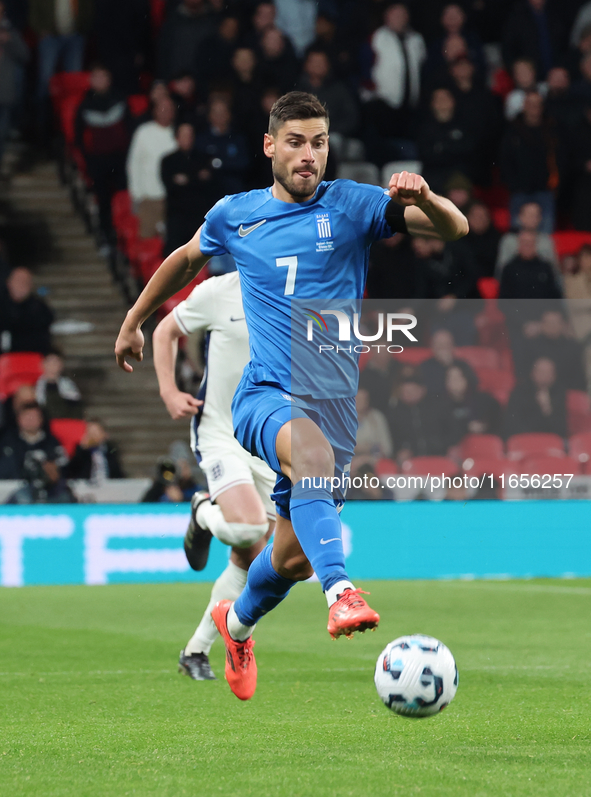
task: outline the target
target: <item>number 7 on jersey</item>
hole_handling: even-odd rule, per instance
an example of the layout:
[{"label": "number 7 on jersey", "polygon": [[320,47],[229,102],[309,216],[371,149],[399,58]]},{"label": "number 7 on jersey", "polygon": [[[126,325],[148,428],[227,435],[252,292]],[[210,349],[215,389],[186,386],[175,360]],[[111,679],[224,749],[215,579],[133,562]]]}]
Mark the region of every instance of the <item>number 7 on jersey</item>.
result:
[{"label": "number 7 on jersey", "polygon": [[298,256],[290,256],[286,257],[276,258],[276,267],[286,267],[288,268],[284,292],[284,295],[293,295],[294,293],[296,276],[298,264]]}]

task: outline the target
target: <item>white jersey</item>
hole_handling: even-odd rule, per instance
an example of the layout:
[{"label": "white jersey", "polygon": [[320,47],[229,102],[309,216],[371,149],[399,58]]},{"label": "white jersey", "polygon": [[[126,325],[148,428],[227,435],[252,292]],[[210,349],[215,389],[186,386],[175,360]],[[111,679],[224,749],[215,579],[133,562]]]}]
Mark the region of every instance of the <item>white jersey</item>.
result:
[{"label": "white jersey", "polygon": [[174,317],[180,330],[186,334],[205,329],[209,335],[206,344],[206,366],[198,397],[204,401],[202,412],[196,417],[192,426],[192,449],[219,448],[229,446],[243,450],[234,437],[231,407],[233,396],[245,366],[250,359],[248,333],[244,313],[238,272],[233,272],[225,275],[209,278],[194,289],[188,298],[173,309]]}]

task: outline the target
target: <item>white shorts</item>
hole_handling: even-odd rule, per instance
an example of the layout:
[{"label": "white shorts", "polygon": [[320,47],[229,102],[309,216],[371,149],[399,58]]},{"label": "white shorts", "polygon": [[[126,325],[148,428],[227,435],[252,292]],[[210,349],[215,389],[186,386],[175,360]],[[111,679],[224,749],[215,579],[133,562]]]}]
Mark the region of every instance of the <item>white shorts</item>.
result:
[{"label": "white shorts", "polygon": [[239,484],[253,484],[263,502],[267,516],[271,519],[275,519],[275,506],[269,495],[274,491],[277,476],[266,463],[244,450],[237,442],[235,446],[217,446],[213,448],[199,448],[199,453],[201,457],[200,466],[206,476],[210,495],[212,501],[223,492],[232,487]]}]

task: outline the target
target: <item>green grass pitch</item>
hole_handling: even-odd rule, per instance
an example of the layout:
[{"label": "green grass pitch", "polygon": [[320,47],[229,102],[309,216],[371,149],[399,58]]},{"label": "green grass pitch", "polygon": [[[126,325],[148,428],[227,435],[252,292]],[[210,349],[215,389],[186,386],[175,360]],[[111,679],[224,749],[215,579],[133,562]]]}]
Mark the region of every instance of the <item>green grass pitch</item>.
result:
[{"label": "green grass pitch", "polygon": [[[196,683],[176,673],[177,653],[192,632],[208,599],[209,585],[172,584],[5,589],[0,592],[0,794],[4,797],[142,797],[213,796],[300,797],[447,796],[454,797],[591,796],[591,581],[473,582],[374,582],[361,585],[372,592],[371,603],[383,616],[378,632],[332,642],[326,632],[327,608],[318,584],[300,584],[277,610],[263,620],[256,633],[259,687],[250,703],[238,702],[223,679],[223,651],[218,641],[211,655],[218,682]],[[460,670],[460,686],[455,700],[446,711],[432,719],[410,720],[397,717],[380,704],[373,686],[373,667],[380,650],[396,636],[416,632],[436,635],[452,648]]]}]

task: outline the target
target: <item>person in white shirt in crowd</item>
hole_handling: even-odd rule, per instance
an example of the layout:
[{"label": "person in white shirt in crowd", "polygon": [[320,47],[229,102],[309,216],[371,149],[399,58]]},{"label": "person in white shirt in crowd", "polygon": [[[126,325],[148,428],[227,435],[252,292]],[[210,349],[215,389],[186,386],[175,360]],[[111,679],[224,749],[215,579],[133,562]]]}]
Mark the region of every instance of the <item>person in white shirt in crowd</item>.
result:
[{"label": "person in white shirt in crowd", "polygon": [[518,223],[519,227],[517,231],[509,232],[502,236],[499,246],[495,274],[496,279],[501,279],[502,272],[507,263],[517,255],[519,246],[519,232],[526,231],[534,233],[536,240],[536,252],[538,256],[552,265],[559,283],[561,282],[561,275],[559,262],[553,239],[551,235],[539,231],[542,220],[542,210],[539,204],[535,202],[528,202],[521,206],[518,216]]},{"label": "person in white shirt in crowd", "polygon": [[375,96],[395,111],[402,111],[409,108],[414,109],[418,106],[421,90],[421,69],[426,57],[426,47],[423,37],[410,27],[408,10],[404,4],[398,3],[386,9],[384,16],[384,25],[375,32],[371,39],[371,47],[375,57],[375,61],[372,71],[372,79],[375,85]]},{"label": "person in white shirt in crowd", "polygon": [[537,92],[544,98],[547,93],[547,84],[544,82],[538,82],[536,78],[536,67],[534,62],[526,58],[515,60],[512,69],[512,74],[515,85],[515,87],[507,96],[505,100],[505,115],[508,120],[514,120],[523,110],[526,95],[530,92]]},{"label": "person in white shirt in crowd", "polygon": [[314,40],[318,3],[314,0],[275,0],[276,16],[275,24],[290,40],[299,58],[303,57],[306,49]]},{"label": "person in white shirt in crowd", "polygon": [[591,1],[589,1],[584,3],[578,12],[570,36],[570,43],[573,48],[576,48],[579,42],[584,29],[591,25]]},{"label": "person in white shirt in crowd", "polygon": [[[234,272],[204,281],[159,324],[153,336],[154,363],[162,398],[173,420],[191,419],[191,447],[207,479],[209,492],[196,492],[191,501],[191,518],[185,538],[185,553],[192,568],[199,571],[206,567],[212,535],[231,548],[228,566],[215,582],[211,594],[211,599],[195,632],[180,654],[179,670],[195,680],[215,679],[209,663],[209,653],[218,633],[211,617],[211,609],[222,599],[236,600],[246,584],[248,568],[256,556],[263,550],[274,526],[275,512],[271,496],[277,477],[263,461],[246,452],[234,437],[231,408],[232,399],[244,368],[250,359],[248,335],[244,313],[238,273]],[[197,397],[178,389],[175,379],[175,368],[179,338],[198,331],[206,332],[206,368]]]},{"label": "person in white shirt in crowd", "polygon": [[175,106],[170,97],[162,96],[153,106],[153,120],[144,123],[137,128],[132,138],[127,161],[128,186],[140,224],[140,237],[145,238],[161,234],[164,228],[165,206],[165,187],[162,181],[160,168],[162,158],[174,151],[177,147],[174,130]]},{"label": "person in white shirt in crowd", "polygon": [[357,433],[355,452],[355,462],[359,463],[359,458],[373,462],[381,458],[390,458],[393,452],[393,448],[387,420],[383,413],[371,406],[371,397],[369,392],[365,387],[360,387],[356,397],[356,405],[359,423]]},{"label": "person in white shirt in crowd", "polygon": [[42,407],[49,418],[81,418],[83,409],[81,393],[74,381],[63,374],[64,364],[62,357],[58,351],[50,351],[43,360],[43,373],[34,386],[37,403]]}]

